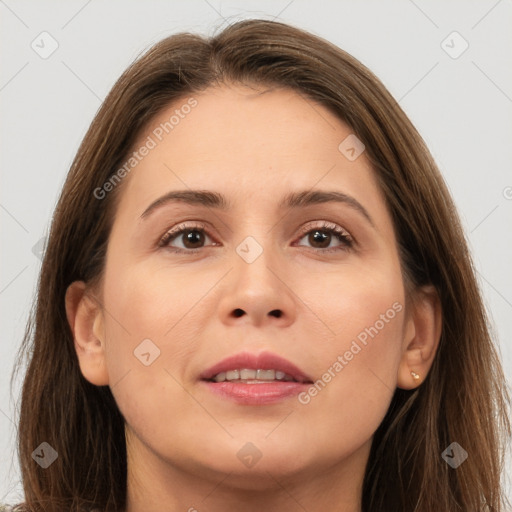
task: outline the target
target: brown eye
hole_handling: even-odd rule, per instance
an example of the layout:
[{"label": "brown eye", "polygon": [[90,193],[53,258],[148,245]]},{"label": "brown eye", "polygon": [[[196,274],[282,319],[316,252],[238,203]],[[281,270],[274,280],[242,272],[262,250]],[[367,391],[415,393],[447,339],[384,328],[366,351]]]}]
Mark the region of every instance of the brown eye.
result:
[{"label": "brown eye", "polygon": [[311,231],[308,237],[308,241],[316,248],[327,248],[330,244],[331,239],[333,234],[320,230],[316,229]]},{"label": "brown eye", "polygon": [[[202,248],[206,238],[210,238],[211,237],[207,234],[203,225],[189,225],[183,224],[166,233],[160,241],[158,245],[161,247],[168,247],[178,252],[194,252]],[[171,245],[171,242],[181,242],[182,245],[177,247],[175,245]]]},{"label": "brown eye", "polygon": [[196,229],[189,230],[185,230],[177,236],[180,236],[186,248],[191,249],[195,249],[200,244],[204,243],[205,236],[204,232],[202,232]]},{"label": "brown eye", "polygon": [[[327,252],[339,250],[345,250],[350,249],[353,245],[353,239],[347,231],[335,224],[325,223],[321,226],[303,232],[301,240],[302,239],[307,237],[307,241],[311,244],[312,248]],[[329,247],[333,240],[339,242],[338,247]]]}]

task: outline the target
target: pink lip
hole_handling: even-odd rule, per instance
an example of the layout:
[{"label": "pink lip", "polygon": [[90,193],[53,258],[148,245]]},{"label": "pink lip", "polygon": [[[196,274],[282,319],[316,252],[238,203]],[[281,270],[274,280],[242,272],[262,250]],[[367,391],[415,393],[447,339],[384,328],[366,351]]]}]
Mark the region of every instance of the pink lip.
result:
[{"label": "pink lip", "polygon": [[242,382],[226,381],[217,383],[212,381],[203,380],[200,384],[207,387],[208,390],[221,397],[244,405],[264,405],[274,403],[290,397],[295,396],[307,389],[311,384],[290,381],[286,382],[273,381],[250,384]]},{"label": "pink lip", "polygon": [[[297,382],[275,382],[267,384],[255,384],[250,386],[258,386],[263,393],[263,386],[272,386],[288,384],[312,383],[312,378],[306,374],[294,364],[278,355],[268,352],[262,352],[258,354],[254,354],[247,352],[241,352],[220,361],[200,374],[200,379],[205,380],[209,380],[219,373],[235,369],[261,369],[265,370],[272,369],[284,372],[293,377]],[[248,384],[242,383],[243,387]],[[215,383],[219,385],[224,383]]]}]

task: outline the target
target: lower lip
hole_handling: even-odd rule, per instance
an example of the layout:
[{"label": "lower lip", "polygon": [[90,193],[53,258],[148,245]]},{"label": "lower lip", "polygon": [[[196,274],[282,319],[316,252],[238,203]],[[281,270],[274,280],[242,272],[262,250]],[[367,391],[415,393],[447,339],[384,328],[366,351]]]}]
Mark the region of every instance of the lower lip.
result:
[{"label": "lower lip", "polygon": [[232,382],[226,381],[217,383],[210,381],[202,381],[210,391],[222,397],[233,401],[240,404],[251,405],[263,405],[278,402],[296,395],[297,395],[312,385],[303,383],[289,381],[283,382],[276,381],[251,384],[240,382]]}]

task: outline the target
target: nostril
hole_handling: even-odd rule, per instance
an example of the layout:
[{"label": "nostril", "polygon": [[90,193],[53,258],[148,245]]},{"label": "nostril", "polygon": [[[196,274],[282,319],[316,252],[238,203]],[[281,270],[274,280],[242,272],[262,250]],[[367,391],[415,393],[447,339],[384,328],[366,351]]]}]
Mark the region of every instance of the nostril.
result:
[{"label": "nostril", "polygon": [[237,318],[243,315],[244,314],[243,310],[239,309],[236,309],[234,312],[235,317],[237,317]]},{"label": "nostril", "polygon": [[280,318],[282,314],[280,310],[274,310],[270,312],[270,314],[278,318]]}]

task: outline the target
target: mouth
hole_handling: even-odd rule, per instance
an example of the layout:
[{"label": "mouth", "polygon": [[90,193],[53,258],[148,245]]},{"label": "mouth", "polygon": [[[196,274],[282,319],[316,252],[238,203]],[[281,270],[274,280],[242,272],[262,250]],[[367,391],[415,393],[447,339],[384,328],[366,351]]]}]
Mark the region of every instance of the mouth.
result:
[{"label": "mouth", "polygon": [[312,378],[308,375],[292,362],[276,354],[269,352],[252,353],[248,352],[241,352],[222,360],[201,373],[200,379],[216,383],[227,381],[232,382],[257,383],[273,381],[276,382],[287,382],[312,383]]},{"label": "mouth", "polygon": [[273,403],[295,396],[313,383],[313,379],[294,364],[278,355],[267,352],[256,354],[245,352],[224,359],[207,370],[200,375],[200,380],[205,383],[208,390],[223,399],[227,399],[243,405],[264,405]]},{"label": "mouth", "polygon": [[313,383],[300,375],[297,380],[291,375],[281,370],[269,369],[260,369],[242,368],[240,369],[234,369],[217,373],[210,379],[202,379],[211,382],[230,382],[252,384],[256,384],[268,382],[290,382]]}]

